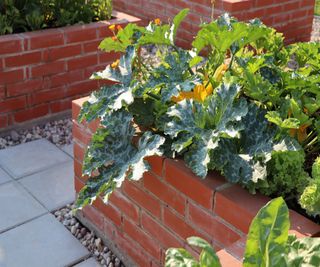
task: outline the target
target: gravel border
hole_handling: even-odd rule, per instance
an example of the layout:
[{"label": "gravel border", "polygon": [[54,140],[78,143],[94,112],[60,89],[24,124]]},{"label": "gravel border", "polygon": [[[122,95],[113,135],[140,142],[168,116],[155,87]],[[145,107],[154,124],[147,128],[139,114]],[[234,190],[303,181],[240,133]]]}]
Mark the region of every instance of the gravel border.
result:
[{"label": "gravel border", "polygon": [[313,41],[320,42],[320,16],[315,16],[314,19],[313,25],[313,29],[311,39]]},{"label": "gravel border", "polygon": [[108,247],[104,245],[102,240],[84,226],[81,223],[77,218],[73,216],[72,210],[76,208],[72,203],[52,213],[57,219],[60,222],[81,242],[81,244],[87,248],[95,260],[100,263],[104,267],[126,267],[121,261]]},{"label": "gravel border", "polygon": [[72,144],[72,127],[73,123],[71,117],[66,119],[57,120],[49,122],[42,125],[37,126],[33,126],[33,127],[29,129],[13,130],[5,136],[0,137],[0,149],[5,149],[5,148],[28,142],[40,139],[45,138],[54,144],[60,147],[65,145]]}]

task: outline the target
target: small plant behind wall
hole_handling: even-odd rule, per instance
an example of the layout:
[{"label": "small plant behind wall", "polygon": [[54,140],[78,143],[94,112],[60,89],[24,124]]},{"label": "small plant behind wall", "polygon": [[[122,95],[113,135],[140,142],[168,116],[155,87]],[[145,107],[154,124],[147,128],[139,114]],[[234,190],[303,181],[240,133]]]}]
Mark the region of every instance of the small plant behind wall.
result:
[{"label": "small plant behind wall", "polygon": [[71,25],[77,23],[87,23],[100,20],[107,20],[111,18],[112,10],[112,0],[76,0],[78,1],[70,0],[4,0],[0,2],[0,34],[7,34],[19,32],[32,31],[46,28],[59,27],[67,25]]},{"label": "small plant behind wall", "polygon": [[[298,201],[304,191],[315,179],[311,174],[311,169],[320,148],[320,86],[320,43],[299,43],[285,48],[282,35],[258,21],[240,22],[226,14],[211,23],[203,24],[192,44],[192,50],[184,50],[175,45],[176,31],[189,10],[183,10],[175,17],[170,25],[162,23],[158,18],[145,28],[130,24],[124,28],[111,26],[114,36],[106,39],[99,45],[105,52],[114,51],[123,53],[122,57],[102,71],[93,74],[92,79],[107,79],[117,83],[111,86],[105,86],[93,94],[83,106],[79,118],[88,122],[99,119],[102,125],[94,135],[85,157],[83,168],[83,175],[94,175],[80,192],[77,203],[79,207],[92,203],[101,194],[106,202],[115,188],[120,187],[125,178],[138,181],[149,168],[143,157],[153,155],[164,155],[170,157],[183,157],[185,162],[197,176],[205,178],[209,170],[219,170],[231,183],[238,183],[253,193],[258,190],[267,195],[275,195]],[[158,47],[157,55],[160,62],[156,64],[141,57],[141,46],[154,45]],[[131,141],[138,135],[140,140],[137,146]],[[206,58],[200,56],[204,50],[207,54]],[[317,189],[312,195],[319,198]]]}]

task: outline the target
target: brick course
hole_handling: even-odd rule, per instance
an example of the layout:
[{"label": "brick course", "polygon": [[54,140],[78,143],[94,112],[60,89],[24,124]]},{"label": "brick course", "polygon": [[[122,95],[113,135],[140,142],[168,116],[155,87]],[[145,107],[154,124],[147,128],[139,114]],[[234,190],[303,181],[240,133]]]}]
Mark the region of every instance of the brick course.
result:
[{"label": "brick course", "polygon": [[85,95],[98,88],[98,82],[88,80],[94,70],[104,69],[107,64],[112,62],[120,54],[116,53],[104,53],[98,50],[99,43],[106,37],[112,34],[107,27],[112,24],[119,24],[124,27],[128,22],[141,22],[139,19],[121,12],[114,12],[115,19],[83,25],[76,25],[72,26],[25,33],[0,36],[0,130],[12,125],[22,123],[37,118],[50,115],[71,109],[71,101]]},{"label": "brick course", "polygon": [[[309,41],[312,30],[312,23],[314,11],[315,0],[216,0],[214,12],[215,17],[222,13],[227,12],[241,20],[248,20],[258,17],[269,26],[276,28],[286,36],[286,42],[289,43],[300,41]],[[183,8],[190,8],[190,13],[183,23],[178,35],[178,40],[180,45],[188,47],[194,35],[197,31],[200,22],[206,22],[211,20],[212,10],[212,0],[164,0],[160,1],[152,0],[118,0],[113,2],[116,9],[136,15],[145,20],[151,20],[157,17],[166,22],[173,16]]]},{"label": "brick course", "polygon": [[[185,238],[194,235],[202,237],[214,246],[221,261],[223,267],[230,267],[241,266],[241,260],[243,255],[248,229],[251,221],[261,207],[271,199],[261,195],[251,195],[239,186],[227,183],[223,177],[217,173],[212,173],[204,180],[197,177],[184,165],[183,161],[163,158],[154,156],[147,158],[153,168],[138,182],[127,181],[111,195],[109,204],[104,204],[100,198],[94,204],[81,211],[82,215],[100,230],[107,239],[127,258],[138,266],[164,266],[165,250],[170,247],[185,247],[197,256],[198,251],[194,250],[187,245]],[[79,124],[76,120],[83,102],[88,98],[73,101],[75,188],[77,193],[83,187],[87,177],[81,177],[81,169],[84,152],[92,134],[99,127],[97,122]],[[293,211],[290,211],[291,231],[300,237],[317,235],[320,231],[320,226]]]}]

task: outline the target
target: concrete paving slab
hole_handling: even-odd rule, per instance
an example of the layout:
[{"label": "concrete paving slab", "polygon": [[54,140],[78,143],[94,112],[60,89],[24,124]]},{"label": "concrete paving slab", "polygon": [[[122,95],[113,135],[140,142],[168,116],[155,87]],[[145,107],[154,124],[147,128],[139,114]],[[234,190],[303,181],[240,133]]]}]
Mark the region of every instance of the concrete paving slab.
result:
[{"label": "concrete paving slab", "polygon": [[60,267],[70,265],[89,255],[89,253],[73,235],[60,223],[56,220],[52,214],[47,214],[0,235],[0,267],[22,267],[26,266],[39,267]]},{"label": "concrete paving slab", "polygon": [[73,149],[74,145],[72,144],[68,144],[70,145],[66,145],[60,148],[73,158],[74,156]]},{"label": "concrete paving slab", "polygon": [[90,258],[74,266],[75,267],[101,267],[101,266],[94,258]]},{"label": "concrete paving slab", "polygon": [[11,177],[3,170],[0,168],[0,185],[7,182],[12,181]]},{"label": "concrete paving slab", "polygon": [[30,193],[50,211],[58,209],[68,204],[69,204],[75,200],[74,179],[74,174],[73,161],[70,159],[69,161],[56,165],[51,168],[23,178],[19,181]]},{"label": "concrete paving slab", "polygon": [[9,175],[16,179],[23,177],[48,168],[57,164],[70,160],[68,156],[54,145],[45,139],[41,139],[34,141],[30,142],[16,146],[8,148],[9,149],[0,150],[0,166],[9,173]]},{"label": "concrete paving slab", "polygon": [[[23,223],[27,221],[43,214],[47,212],[44,207],[33,198],[22,186],[15,182],[10,182],[12,183],[7,183],[0,186],[0,232],[4,231],[15,226]],[[0,243],[0,250],[1,248],[1,241]]]}]

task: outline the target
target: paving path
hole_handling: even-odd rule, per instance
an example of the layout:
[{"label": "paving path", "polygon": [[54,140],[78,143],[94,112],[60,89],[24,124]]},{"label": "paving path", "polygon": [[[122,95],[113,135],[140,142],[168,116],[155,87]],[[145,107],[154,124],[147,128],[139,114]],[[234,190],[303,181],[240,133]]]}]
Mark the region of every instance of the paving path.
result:
[{"label": "paving path", "polygon": [[73,165],[72,144],[61,149],[44,139],[39,140],[0,150],[0,267],[61,267],[65,266],[92,267],[101,266],[90,256],[90,252],[50,213],[74,201],[75,196],[73,180]]}]

